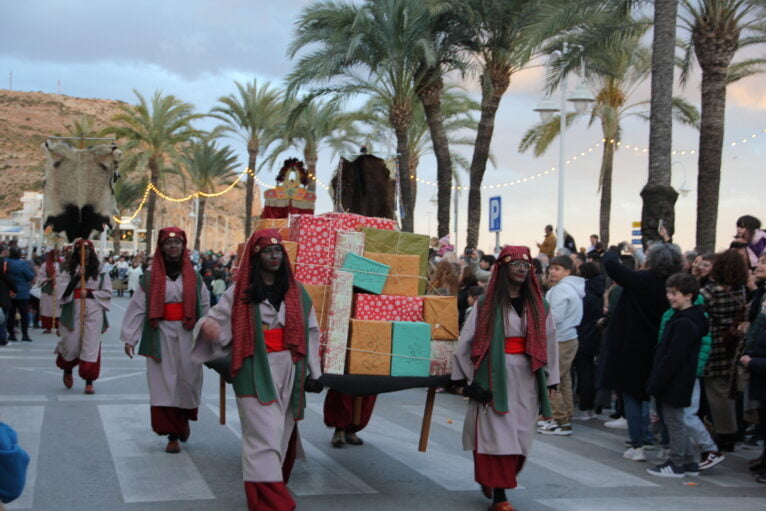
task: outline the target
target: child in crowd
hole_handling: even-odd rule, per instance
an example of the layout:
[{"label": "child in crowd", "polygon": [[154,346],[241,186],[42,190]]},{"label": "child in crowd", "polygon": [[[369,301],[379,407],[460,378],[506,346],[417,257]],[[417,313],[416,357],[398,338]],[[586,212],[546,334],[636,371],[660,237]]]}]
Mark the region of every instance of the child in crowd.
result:
[{"label": "child in crowd", "polygon": [[693,304],[699,292],[699,285],[696,279],[688,273],[681,272],[671,275],[666,282],[666,296],[672,308],[675,312],[665,325],[661,341],[656,350],[653,368],[647,386],[647,392],[655,398],[662,413],[663,420],[668,431],[670,452],[667,462],[646,470],[651,475],[661,477],[682,478],[687,474],[696,476],[699,472],[698,463],[699,455],[697,447],[692,441],[687,427],[684,421],[684,409],[690,406],[696,377],[698,358],[702,338],[708,331],[709,323],[702,308]]}]

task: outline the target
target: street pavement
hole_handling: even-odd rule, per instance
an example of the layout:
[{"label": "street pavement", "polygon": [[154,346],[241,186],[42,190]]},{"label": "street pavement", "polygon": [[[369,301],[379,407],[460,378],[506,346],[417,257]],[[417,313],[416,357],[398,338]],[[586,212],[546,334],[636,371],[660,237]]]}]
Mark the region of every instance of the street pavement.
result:
[{"label": "street pavement", "polygon": [[[31,458],[24,494],[7,509],[58,510],[246,510],[240,462],[240,425],[232,390],[228,388],[226,425],[219,425],[218,375],[206,369],[202,404],[190,439],[178,456],[164,453],[165,440],[152,433],[149,421],[149,401],[143,357],[126,358],[117,335],[128,299],[114,297],[109,319],[112,326],[103,336],[101,378],[95,382],[96,395],[83,395],[84,382],[76,376],[73,389],[64,388],[53,351],[57,338],[31,329],[32,343],[12,343],[0,349],[0,419],[14,427]],[[421,510],[458,511],[487,509],[488,503],[473,480],[472,454],[461,450],[462,421],[466,403],[459,395],[438,394],[427,453],[416,450],[426,392],[422,389],[380,395],[370,425],[360,434],[366,444],[335,449],[330,446],[331,431],[322,422],[323,395],[309,395],[305,420],[299,424],[306,460],[297,460],[289,486],[301,510]],[[766,510],[766,485],[757,484],[747,470],[747,461],[759,452],[738,449],[721,465],[697,477],[678,479],[656,478],[645,473],[654,460],[642,464],[621,458],[627,432],[603,427],[604,418],[575,424],[572,437],[551,437],[538,434],[516,490],[507,494],[519,511],[608,511]]]}]

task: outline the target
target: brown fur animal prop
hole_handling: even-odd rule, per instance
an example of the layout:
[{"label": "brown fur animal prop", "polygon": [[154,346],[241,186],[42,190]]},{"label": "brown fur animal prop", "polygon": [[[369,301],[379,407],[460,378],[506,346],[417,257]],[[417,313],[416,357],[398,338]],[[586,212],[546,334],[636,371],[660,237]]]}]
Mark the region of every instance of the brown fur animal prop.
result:
[{"label": "brown fur animal prop", "polygon": [[382,159],[372,155],[362,154],[352,161],[341,158],[341,167],[331,181],[331,187],[335,209],[372,217],[394,218],[395,181],[390,178],[390,172]]},{"label": "brown fur animal prop", "polygon": [[49,140],[42,145],[46,158],[44,193],[44,209],[45,227],[51,226],[54,232],[65,232],[70,243],[77,238],[87,239],[93,230],[102,231],[105,224],[111,226],[111,217],[116,211],[113,186],[119,177],[118,164],[121,154],[115,144],[102,144],[82,149],[76,149],[64,142]]}]

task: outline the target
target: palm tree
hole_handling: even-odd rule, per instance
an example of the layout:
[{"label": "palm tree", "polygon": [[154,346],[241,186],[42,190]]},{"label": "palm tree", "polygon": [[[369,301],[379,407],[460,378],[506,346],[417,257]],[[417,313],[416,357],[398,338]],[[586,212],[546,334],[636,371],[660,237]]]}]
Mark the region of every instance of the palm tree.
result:
[{"label": "palm tree", "polygon": [[[621,136],[621,124],[624,119],[633,116],[647,118],[645,107],[649,104],[649,100],[630,102],[632,96],[651,74],[651,51],[641,44],[642,32],[636,32],[633,37],[623,40],[620,45],[609,43],[586,49],[584,57],[585,66],[588,71],[587,82],[596,99],[590,117],[589,126],[598,120],[601,125],[604,142],[598,189],[601,193],[599,234],[603,244],[608,244],[610,236],[611,188],[615,151],[619,148]],[[560,132],[560,116],[555,116],[548,121],[539,123],[526,132],[519,146],[519,151],[523,152],[533,146],[536,157],[543,154]],[[681,98],[673,98],[677,120],[695,126],[700,119],[696,108]],[[567,125],[571,124],[577,116],[570,113],[567,117]],[[554,80],[560,79],[557,75]]]},{"label": "palm tree", "polygon": [[[346,154],[356,152],[360,135],[354,125],[360,116],[356,113],[343,111],[339,102],[335,101],[313,101],[306,105],[295,105],[293,100],[286,108],[294,112],[284,127],[284,137],[264,161],[264,165],[273,165],[287,151],[291,148],[301,150],[307,171],[316,178],[317,174],[316,169],[319,151],[325,148],[332,149],[331,159],[340,154]],[[311,180],[308,187],[312,191],[316,191],[316,180]]]},{"label": "palm tree", "polygon": [[686,81],[692,57],[692,49],[702,70],[701,93],[701,120],[698,159],[698,184],[696,242],[697,249],[703,252],[713,252],[715,248],[726,99],[726,88],[728,84],[759,71],[765,59],[753,59],[732,63],[735,54],[739,49],[755,44],[766,42],[766,24],[763,20],[766,15],[766,4],[757,0],[681,0],[685,10],[683,23],[690,33],[690,39],[686,45],[685,71],[682,75],[682,82]]},{"label": "palm tree", "polygon": [[[148,178],[145,174],[139,181],[129,181],[126,179],[120,179],[115,183],[114,190],[114,196],[116,204],[117,216],[120,217],[125,210],[130,210],[136,207],[146,190],[148,182]],[[113,244],[115,254],[119,254],[121,249],[120,245],[121,237],[121,224],[115,221],[115,226],[113,232]]]},{"label": "palm tree", "polygon": [[387,106],[389,121],[396,134],[402,208],[402,229],[411,232],[414,225],[414,203],[412,191],[416,183],[401,169],[409,169],[408,131],[412,118],[418,70],[435,63],[434,55],[416,50],[429,47],[423,39],[422,25],[429,19],[426,3],[410,0],[387,0],[369,1],[359,6],[335,0],[325,0],[314,3],[303,11],[297,23],[296,33],[288,51],[291,58],[308,45],[312,50],[300,59],[290,76],[288,90],[294,93],[299,87],[311,84],[325,84],[336,79],[334,84],[312,91],[307,98],[323,94],[347,96],[363,93],[380,96]]},{"label": "palm tree", "polygon": [[202,192],[197,198],[199,205],[197,213],[194,250],[200,251],[200,242],[207,198],[204,194],[210,194],[215,192],[218,185],[225,184],[227,180],[237,176],[236,168],[237,158],[232,149],[228,145],[218,149],[215,142],[203,141],[197,141],[185,148],[180,157],[180,161],[184,168],[194,190]]},{"label": "palm tree", "polygon": [[[261,86],[255,80],[245,85],[235,82],[239,95],[232,94],[218,98],[219,105],[212,109],[211,116],[224,122],[218,129],[233,136],[246,143],[248,157],[248,168],[256,173],[256,162],[260,151],[265,149],[280,138],[281,134],[279,128],[284,119],[284,95],[282,90],[273,88],[268,81]],[[254,197],[254,176],[248,173],[246,184],[245,213],[245,239],[249,238],[252,225],[252,208]]]},{"label": "palm tree", "polygon": [[[111,134],[126,141],[125,150],[136,150],[138,159],[137,166],[148,167],[150,183],[157,186],[165,166],[177,160],[179,146],[201,133],[192,127],[192,122],[203,116],[195,113],[193,105],[184,102],[172,95],[163,95],[161,91],[156,91],[148,103],[138,91],[134,90],[139,102],[136,106],[121,105],[119,113],[112,118],[114,125],[105,129],[103,133]],[[148,196],[146,228],[147,251],[151,252],[156,199],[156,194],[152,193]]]}]

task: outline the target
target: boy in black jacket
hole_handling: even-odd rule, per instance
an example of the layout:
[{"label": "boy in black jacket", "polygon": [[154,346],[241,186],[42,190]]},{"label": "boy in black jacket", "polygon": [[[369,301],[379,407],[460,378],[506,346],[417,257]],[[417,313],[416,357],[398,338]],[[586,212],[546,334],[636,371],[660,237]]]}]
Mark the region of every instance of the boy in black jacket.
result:
[{"label": "boy in black jacket", "polygon": [[681,272],[670,276],[666,282],[666,296],[675,313],[667,323],[660,343],[656,349],[654,363],[647,387],[648,393],[656,399],[669,435],[670,456],[667,462],[647,470],[649,474],[656,476],[682,478],[687,474],[697,475],[699,454],[691,441],[683,420],[684,408],[690,405],[696,373],[698,356],[702,338],[708,331],[709,323],[702,308],[693,304],[699,291],[699,284],[690,274]]}]

